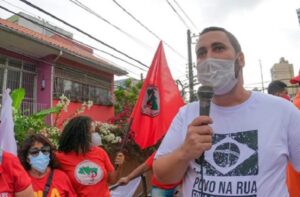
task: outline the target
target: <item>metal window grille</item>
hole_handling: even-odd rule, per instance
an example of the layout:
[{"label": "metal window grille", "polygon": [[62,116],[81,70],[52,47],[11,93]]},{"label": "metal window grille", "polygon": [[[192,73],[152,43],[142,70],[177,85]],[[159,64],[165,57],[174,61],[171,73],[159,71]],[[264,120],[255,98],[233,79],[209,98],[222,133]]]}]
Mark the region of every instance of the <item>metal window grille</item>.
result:
[{"label": "metal window grille", "polygon": [[91,100],[96,104],[111,106],[113,104],[111,90],[111,84],[108,79],[96,77],[91,74],[83,73],[79,71],[61,68],[62,67],[55,67],[55,71],[54,90],[53,97],[58,98],[63,94],[68,97],[71,101],[80,102]]},{"label": "metal window grille", "polygon": [[11,90],[19,88],[24,88],[26,93],[23,103],[21,105],[21,110],[24,115],[29,115],[39,110],[48,107],[44,104],[40,104],[36,103],[36,67],[34,64],[11,58],[4,56],[0,56],[0,96],[2,101],[2,93],[6,88],[10,88]]}]

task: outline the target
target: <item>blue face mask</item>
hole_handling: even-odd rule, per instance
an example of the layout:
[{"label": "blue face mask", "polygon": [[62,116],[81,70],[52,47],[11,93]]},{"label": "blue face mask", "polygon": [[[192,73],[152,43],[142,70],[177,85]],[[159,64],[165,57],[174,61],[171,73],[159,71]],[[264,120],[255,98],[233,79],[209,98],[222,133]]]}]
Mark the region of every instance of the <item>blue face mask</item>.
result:
[{"label": "blue face mask", "polygon": [[43,154],[40,150],[39,152],[40,153],[36,156],[29,155],[28,157],[29,157],[31,167],[36,170],[42,173],[44,173],[48,166],[50,161],[50,157],[49,153],[48,155]]}]

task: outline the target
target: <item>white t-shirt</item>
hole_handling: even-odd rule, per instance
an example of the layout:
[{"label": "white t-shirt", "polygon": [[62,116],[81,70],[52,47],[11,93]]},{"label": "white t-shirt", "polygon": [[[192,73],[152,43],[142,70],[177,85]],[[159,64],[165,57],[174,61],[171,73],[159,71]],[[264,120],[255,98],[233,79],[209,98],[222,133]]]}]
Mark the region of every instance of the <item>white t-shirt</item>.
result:
[{"label": "white t-shirt", "polygon": [[[203,170],[204,182],[201,176],[201,168],[195,161],[191,161],[187,172],[184,178],[182,188],[184,197],[198,197],[203,189],[204,196],[217,197],[225,196],[244,197],[264,196],[281,197],[288,196],[285,179],[286,177],[286,166],[289,159],[296,169],[300,170],[300,111],[291,103],[281,98],[256,92],[252,92],[250,98],[243,103],[232,107],[221,107],[211,103],[210,116],[213,121],[212,127],[213,131],[213,145],[211,149],[205,152],[205,159],[203,163]],[[157,152],[156,157],[169,153],[173,151],[183,144],[187,131],[187,127],[199,113],[199,103],[195,102],[182,107],[174,119],[168,131]]]}]

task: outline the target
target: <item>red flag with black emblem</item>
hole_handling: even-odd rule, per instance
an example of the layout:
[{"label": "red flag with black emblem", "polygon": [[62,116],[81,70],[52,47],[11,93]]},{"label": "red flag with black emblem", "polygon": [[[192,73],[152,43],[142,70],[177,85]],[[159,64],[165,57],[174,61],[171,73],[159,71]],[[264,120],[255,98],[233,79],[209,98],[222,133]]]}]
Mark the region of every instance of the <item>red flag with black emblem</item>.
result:
[{"label": "red flag with black emblem", "polygon": [[147,74],[147,76],[143,83],[138,99],[131,115],[132,123],[130,129],[133,135],[135,142],[143,149],[155,145],[166,133],[173,119],[180,107],[184,105],[184,102],[177,87],[175,82],[172,77],[165,56],[163,45],[161,41],[155,54],[154,58]]}]

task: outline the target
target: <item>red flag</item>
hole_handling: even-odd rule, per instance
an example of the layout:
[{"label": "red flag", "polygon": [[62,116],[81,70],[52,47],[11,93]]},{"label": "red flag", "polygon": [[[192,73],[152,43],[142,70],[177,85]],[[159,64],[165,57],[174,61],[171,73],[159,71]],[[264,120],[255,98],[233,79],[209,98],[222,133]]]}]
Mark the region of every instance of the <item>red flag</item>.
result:
[{"label": "red flag", "polygon": [[132,120],[131,131],[133,134],[135,142],[143,149],[153,145],[164,136],[172,120],[178,111],[180,107],[184,105],[184,103],[179,91],[171,75],[166,59],[162,43],[161,41],[157,50],[139,95],[139,97],[131,115]]}]

